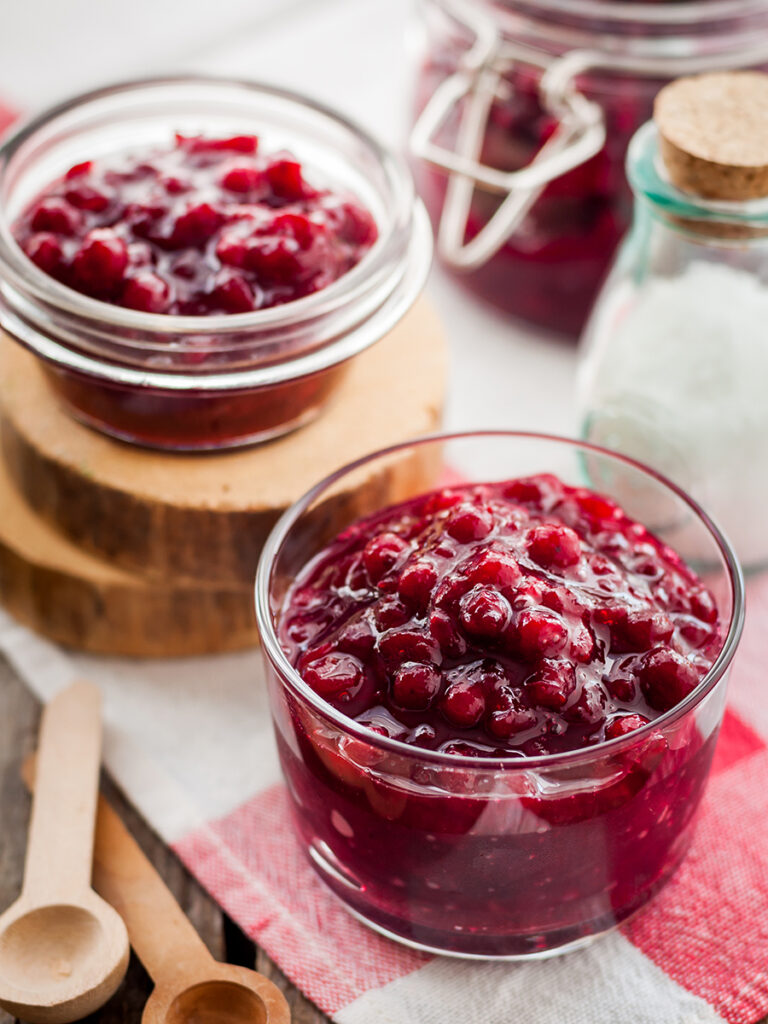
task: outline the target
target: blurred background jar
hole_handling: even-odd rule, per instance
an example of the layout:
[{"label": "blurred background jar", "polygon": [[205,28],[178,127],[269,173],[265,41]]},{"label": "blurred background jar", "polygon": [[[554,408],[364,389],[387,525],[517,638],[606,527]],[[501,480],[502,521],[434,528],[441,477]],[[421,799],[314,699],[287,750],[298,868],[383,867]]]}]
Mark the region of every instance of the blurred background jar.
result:
[{"label": "blurred background jar", "polygon": [[763,0],[578,0],[420,0],[416,118],[411,140],[419,187],[437,227],[439,256],[475,293],[522,321],[572,337],[579,335],[631,213],[631,195],[623,175],[628,140],[650,115],[653,98],[663,84],[681,75],[712,69],[768,65],[768,4]]},{"label": "blurred background jar", "polygon": [[675,82],[660,92],[652,121],[639,130],[628,149],[627,174],[635,195],[634,225],[600,294],[585,334],[579,389],[583,437],[649,463],[697,499],[726,531],[746,569],[768,567],[768,338],[768,74],[753,72],[707,74]]}]

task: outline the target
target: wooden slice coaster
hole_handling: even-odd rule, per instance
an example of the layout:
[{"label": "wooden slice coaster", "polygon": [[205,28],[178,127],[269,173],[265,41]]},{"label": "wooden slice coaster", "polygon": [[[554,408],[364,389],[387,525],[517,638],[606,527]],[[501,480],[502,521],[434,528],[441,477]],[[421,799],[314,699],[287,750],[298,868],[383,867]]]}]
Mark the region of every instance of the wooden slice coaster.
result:
[{"label": "wooden slice coaster", "polygon": [[75,422],[56,400],[36,359],[6,339],[0,347],[4,452],[12,477],[29,505],[74,545],[147,580],[188,582],[213,581],[232,586],[251,586],[262,543],[281,512],[320,479],[342,465],[373,450],[434,430],[439,422],[446,378],[445,343],[432,307],[422,300],[390,335],[354,361],[337,394],[317,420],[292,434],[262,446],[233,452],[197,455],[156,453],[116,442]]},{"label": "wooden slice coaster", "polygon": [[19,494],[0,459],[0,600],[18,620],[57,643],[89,652],[134,656],[171,656],[210,653],[247,647],[257,643],[252,588],[162,586],[155,585],[80,550],[33,512]]}]

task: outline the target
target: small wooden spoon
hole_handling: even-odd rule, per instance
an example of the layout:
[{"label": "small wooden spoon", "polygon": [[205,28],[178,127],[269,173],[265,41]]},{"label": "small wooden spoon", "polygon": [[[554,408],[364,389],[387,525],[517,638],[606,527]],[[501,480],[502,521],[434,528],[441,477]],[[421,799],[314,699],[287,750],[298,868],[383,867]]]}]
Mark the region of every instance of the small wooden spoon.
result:
[{"label": "small wooden spoon", "polygon": [[68,1024],[97,1010],[111,997],[124,977],[130,955],[126,926],[115,911],[90,886],[101,749],[100,692],[94,685],[80,681],[60,693],[45,707],[41,726],[36,789],[33,804],[23,886],[20,898],[0,917],[0,1007],[32,1024]]},{"label": "small wooden spoon", "polygon": [[273,982],[253,970],[220,963],[214,959],[166,886],[113,809],[102,796],[99,802],[94,857],[94,886],[117,910],[125,921],[132,946],[156,984],[143,1012],[142,1024],[290,1024],[290,1011],[284,996]]}]

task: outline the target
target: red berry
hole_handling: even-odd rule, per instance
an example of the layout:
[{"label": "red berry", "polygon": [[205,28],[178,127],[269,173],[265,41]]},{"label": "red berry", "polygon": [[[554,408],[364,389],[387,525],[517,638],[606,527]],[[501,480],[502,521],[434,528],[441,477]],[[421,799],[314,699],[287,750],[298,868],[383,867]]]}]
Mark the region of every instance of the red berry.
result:
[{"label": "red berry", "polygon": [[531,728],[536,724],[537,718],[535,711],[531,708],[524,705],[518,696],[513,693],[507,691],[500,694],[493,705],[493,709],[486,722],[486,728],[491,735],[498,739],[505,739]]},{"label": "red berry", "polygon": [[221,305],[226,312],[233,313],[240,313],[252,311],[256,308],[254,292],[245,278],[235,273],[224,270],[217,274],[214,282],[215,286],[212,294],[217,303]]},{"label": "red berry", "polygon": [[167,309],[169,301],[170,291],[168,284],[154,273],[141,271],[135,274],[126,281],[122,293],[121,301],[124,306],[144,312],[153,313],[164,313]]},{"label": "red berry", "polygon": [[25,254],[41,269],[51,275],[56,276],[62,268],[63,262],[63,252],[61,244],[54,234],[46,232],[30,235],[24,246]]},{"label": "red berry", "polygon": [[221,180],[222,187],[236,193],[243,194],[262,190],[268,182],[264,171],[254,166],[245,165],[232,167],[224,174]]},{"label": "red berry", "polygon": [[446,657],[458,658],[464,655],[467,650],[467,642],[460,634],[453,618],[445,611],[439,608],[432,611],[429,618],[429,631],[438,644],[441,650]]},{"label": "red berry", "polygon": [[581,557],[581,542],[579,536],[571,529],[561,524],[551,524],[547,523],[533,528],[529,533],[527,548],[530,555],[536,563],[546,568],[568,568],[578,563]]},{"label": "red berry", "polygon": [[176,219],[173,229],[171,238],[175,246],[201,246],[208,242],[222,224],[224,216],[209,203],[200,203],[190,207]]},{"label": "red berry", "polygon": [[68,190],[65,195],[67,202],[78,209],[99,212],[104,210],[110,205],[110,198],[102,192],[88,185],[80,185]]},{"label": "red berry", "polygon": [[643,716],[638,714],[631,714],[613,717],[608,723],[605,729],[605,738],[608,740],[616,739],[638,729],[644,725],[648,724],[649,720]]},{"label": "red berry", "polygon": [[392,533],[383,533],[369,540],[364,549],[362,557],[365,568],[372,583],[376,583],[395,566],[408,545],[402,538]]},{"label": "red berry", "polygon": [[549,657],[558,653],[564,648],[568,640],[568,631],[561,617],[551,610],[541,609],[526,609],[520,612],[517,621],[517,637],[521,653],[528,658]]},{"label": "red berry", "polygon": [[423,710],[428,707],[439,692],[441,681],[440,671],[429,665],[414,663],[405,663],[398,668],[394,676],[392,692],[394,700],[402,707],[411,710]]},{"label": "red berry", "polygon": [[46,231],[68,236],[76,233],[79,227],[81,219],[77,211],[62,198],[52,197],[41,200],[34,209],[31,218],[31,227],[33,231],[40,232]]},{"label": "red berry", "polygon": [[493,517],[490,512],[473,506],[461,505],[452,512],[446,522],[445,529],[452,537],[462,543],[468,543],[475,540],[481,540],[488,536],[493,528],[494,522]]},{"label": "red berry", "polygon": [[465,631],[473,637],[492,639],[500,637],[511,621],[511,608],[508,601],[496,590],[486,586],[476,586],[460,599],[460,622]]},{"label": "red berry", "polygon": [[332,651],[305,663],[301,669],[304,680],[321,696],[338,698],[346,694],[351,696],[359,688],[363,677],[362,668],[358,660],[349,654]]},{"label": "red berry", "polygon": [[510,552],[487,548],[476,557],[467,571],[467,579],[474,584],[491,584],[500,589],[513,586],[520,581],[522,574],[518,562]]},{"label": "red berry", "polygon": [[400,575],[398,583],[398,591],[402,599],[418,606],[425,606],[437,581],[438,575],[435,565],[424,559],[418,559],[405,566]]},{"label": "red berry", "polygon": [[440,710],[447,720],[452,724],[460,728],[470,728],[479,723],[486,713],[486,703],[482,686],[476,681],[459,679],[449,685],[440,702]]},{"label": "red berry", "polygon": [[266,169],[266,176],[273,193],[279,198],[292,201],[299,200],[305,197],[307,189],[301,171],[301,166],[298,162],[288,159],[280,159],[272,162]]},{"label": "red berry", "polygon": [[86,237],[73,260],[72,269],[79,283],[89,291],[106,294],[111,292],[122,281],[128,262],[128,254],[125,242],[110,229],[94,229]]},{"label": "red berry", "polygon": [[417,629],[396,628],[389,631],[380,637],[377,644],[379,652],[390,664],[399,665],[408,661],[437,664],[442,660],[439,648],[431,637]]},{"label": "red berry", "polygon": [[700,680],[700,672],[696,667],[675,651],[667,647],[658,647],[643,656],[638,673],[641,688],[650,706],[659,711],[667,711],[681,702],[695,689]]},{"label": "red berry", "polygon": [[537,666],[535,672],[526,681],[525,688],[531,702],[545,708],[557,710],[565,705],[576,687],[576,678],[574,666],[569,662],[550,659],[543,659]]}]

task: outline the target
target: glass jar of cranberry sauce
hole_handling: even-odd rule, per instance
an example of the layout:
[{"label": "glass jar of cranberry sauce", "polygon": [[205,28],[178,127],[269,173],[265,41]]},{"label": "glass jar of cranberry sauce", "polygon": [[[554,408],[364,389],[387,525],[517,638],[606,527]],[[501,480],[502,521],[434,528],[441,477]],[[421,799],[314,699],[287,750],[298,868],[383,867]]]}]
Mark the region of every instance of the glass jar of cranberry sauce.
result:
[{"label": "glass jar of cranberry sauce", "polygon": [[679,75],[714,69],[764,66],[768,61],[768,7],[763,0],[683,0],[641,3],[624,0],[421,0],[422,30],[416,103],[417,117],[411,140],[420,190],[438,228],[437,252],[448,267],[462,274],[471,290],[522,321],[574,337],[579,333],[615,249],[630,221],[631,199],[622,168],[630,136],[650,117],[653,98],[663,84]]},{"label": "glass jar of cranberry sauce", "polygon": [[[38,356],[56,392],[78,420],[121,439],[156,448],[187,450],[226,448],[277,436],[311,419],[333,393],[352,357],[384,337],[409,310],[422,289],[431,260],[431,229],[406,165],[354,124],[298,95],[254,83],[198,77],[134,81],[101,89],[59,105],[16,131],[0,148],[0,323],[7,334]],[[232,252],[224,252],[227,231],[233,235]],[[123,274],[112,282],[116,259]]]}]

